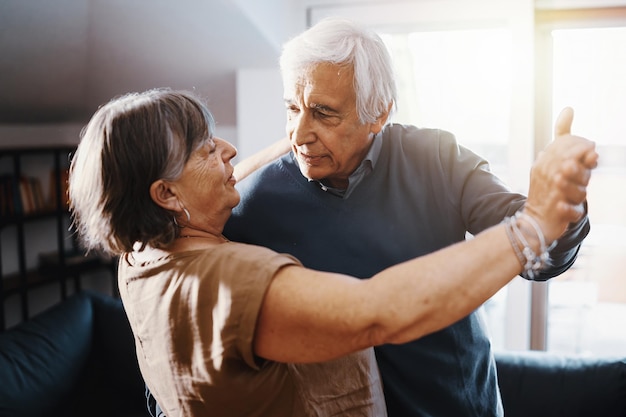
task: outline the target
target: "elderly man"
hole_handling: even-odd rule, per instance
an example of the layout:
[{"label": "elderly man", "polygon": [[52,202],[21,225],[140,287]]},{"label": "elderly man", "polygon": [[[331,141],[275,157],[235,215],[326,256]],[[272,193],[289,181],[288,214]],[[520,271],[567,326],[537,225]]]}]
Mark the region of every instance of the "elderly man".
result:
[{"label": "elderly man", "polygon": [[[287,116],[287,131],[292,151],[256,171],[237,185],[242,198],[224,232],[230,239],[262,245],[294,255],[308,267],[366,278],[387,267],[464,240],[467,232],[475,234],[514,214],[524,206],[526,197],[512,192],[491,173],[485,160],[458,144],[452,134],[444,131],[387,123],[396,93],[390,58],[381,39],[374,33],[342,20],[327,19],[286,43],[281,60]],[[475,312],[448,328],[407,344],[379,346],[375,351],[382,375],[388,411],[391,417],[429,416],[441,417],[472,416],[503,416],[493,356],[480,314]],[[528,270],[524,278],[544,281],[567,270],[574,261],[581,242],[590,229],[586,215],[568,229],[551,252],[551,267],[541,271]],[[557,126],[557,134],[569,134],[571,113],[565,125]]]}]

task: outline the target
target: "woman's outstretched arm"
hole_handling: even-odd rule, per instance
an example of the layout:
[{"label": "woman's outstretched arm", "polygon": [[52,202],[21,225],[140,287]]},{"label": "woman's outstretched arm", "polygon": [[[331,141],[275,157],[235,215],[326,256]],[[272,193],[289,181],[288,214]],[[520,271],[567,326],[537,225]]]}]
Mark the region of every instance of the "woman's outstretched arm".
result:
[{"label": "woman's outstretched arm", "polygon": [[527,204],[520,216],[484,231],[470,240],[391,267],[368,279],[358,279],[343,275],[320,272],[296,266],[285,267],[277,273],[266,294],[257,325],[254,345],[256,354],[267,359],[288,362],[312,362],[328,360],[368,347],[388,343],[404,343],[441,329],[464,317],[483,303],[522,271],[532,271],[535,261],[541,263],[541,258],[525,255],[545,253],[548,246],[563,233],[569,223],[578,220],[584,211],[579,210],[586,197],[586,187],[598,157],[593,142],[569,134],[566,128],[542,153],[533,166]]}]

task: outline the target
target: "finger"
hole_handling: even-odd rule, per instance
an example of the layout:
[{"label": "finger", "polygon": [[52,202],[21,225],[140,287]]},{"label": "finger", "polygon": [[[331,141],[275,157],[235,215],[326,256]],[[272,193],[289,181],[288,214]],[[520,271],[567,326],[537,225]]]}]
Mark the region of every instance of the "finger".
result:
[{"label": "finger", "polygon": [[585,186],[588,185],[591,175],[591,169],[589,169],[581,163],[573,160],[567,160],[562,163],[561,168],[554,178],[562,178],[563,182],[571,182],[577,185],[581,185]]},{"label": "finger", "polygon": [[587,152],[580,161],[584,164],[583,165],[590,169],[595,169],[598,165],[599,154],[594,150],[593,151]]},{"label": "finger", "polygon": [[573,120],[573,109],[570,107],[565,107],[560,113],[557,118],[555,125],[555,137],[561,136],[563,135],[567,135],[571,133],[571,127]]},{"label": "finger", "polygon": [[561,137],[554,142],[554,151],[551,156],[561,160],[570,159],[582,163],[586,166],[585,162],[587,158],[592,165],[594,157],[592,154],[595,153],[595,143],[582,137],[569,135],[568,137]]},{"label": "finger", "polygon": [[568,203],[573,205],[577,205],[582,203],[586,200],[587,196],[587,189],[585,186],[581,186],[570,182],[567,186],[562,188],[564,201]]},{"label": "finger", "polygon": [[554,185],[552,191],[551,198],[570,204],[578,204],[582,202],[586,199],[587,191],[586,185],[579,183],[580,179],[578,178],[574,179],[568,178],[561,173],[557,173],[552,180]]}]

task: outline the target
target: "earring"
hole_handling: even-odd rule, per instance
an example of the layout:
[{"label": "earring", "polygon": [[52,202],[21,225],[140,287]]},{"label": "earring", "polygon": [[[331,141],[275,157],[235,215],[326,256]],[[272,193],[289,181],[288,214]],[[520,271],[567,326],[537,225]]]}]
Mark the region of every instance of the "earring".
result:
[{"label": "earring", "polygon": [[[183,209],[182,209],[185,214],[187,218],[187,224],[191,223],[190,222],[190,215],[189,211],[185,208],[183,206]],[[184,226],[180,226],[177,221],[176,216],[173,216],[173,221],[176,227],[182,228]]]}]

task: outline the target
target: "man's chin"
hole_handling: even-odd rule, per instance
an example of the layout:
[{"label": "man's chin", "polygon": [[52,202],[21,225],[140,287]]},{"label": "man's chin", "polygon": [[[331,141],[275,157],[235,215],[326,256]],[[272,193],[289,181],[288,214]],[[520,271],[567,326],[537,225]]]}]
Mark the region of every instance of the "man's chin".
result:
[{"label": "man's chin", "polygon": [[301,174],[306,178],[311,181],[320,181],[327,176],[327,172],[323,172],[319,169],[313,168],[306,164],[298,161]]},{"label": "man's chin", "polygon": [[326,177],[318,175],[317,175],[309,170],[301,170],[302,175],[310,181],[321,181]]}]

